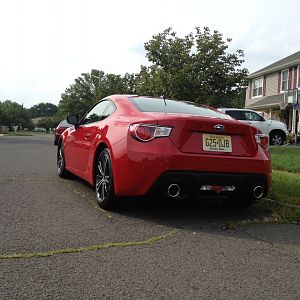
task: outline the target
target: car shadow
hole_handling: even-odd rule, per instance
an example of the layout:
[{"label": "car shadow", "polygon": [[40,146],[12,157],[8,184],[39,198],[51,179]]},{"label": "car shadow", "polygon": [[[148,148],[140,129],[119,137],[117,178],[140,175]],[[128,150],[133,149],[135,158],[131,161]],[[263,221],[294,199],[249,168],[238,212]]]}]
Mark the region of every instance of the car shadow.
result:
[{"label": "car shadow", "polygon": [[270,211],[264,210],[254,206],[243,209],[236,209],[227,207],[223,204],[222,199],[210,197],[191,199],[187,198],[183,199],[171,199],[162,197],[156,198],[140,197],[138,198],[124,198],[119,199],[118,207],[115,211],[116,214],[126,215],[127,217],[138,218],[152,222],[179,228],[189,229],[194,231],[198,229],[209,228],[220,228],[224,230],[233,227],[235,222],[236,224],[255,220],[259,222],[264,220],[270,217]]},{"label": "car shadow", "polygon": [[[218,235],[228,235],[233,236],[237,234],[238,238],[262,241],[272,244],[277,243],[295,245],[300,245],[300,226],[289,224],[261,224],[268,220],[272,220],[270,210],[264,209],[258,205],[253,205],[247,208],[241,209],[235,209],[224,206],[221,200],[217,198],[177,199],[173,199],[161,197],[123,197],[118,199],[117,207],[110,212],[113,216],[114,222],[117,222],[118,217],[146,222],[168,227],[172,229],[183,229],[194,233],[201,232],[207,232]],[[75,181],[86,192],[95,199],[94,189],[88,183],[77,177],[71,176],[71,180]],[[299,238],[294,237],[299,236]]]},{"label": "car shadow", "polygon": [[[255,205],[243,209],[231,208],[225,206],[220,198],[209,197],[203,198],[201,197],[192,199],[186,198],[182,199],[174,198],[176,199],[161,197],[150,196],[152,197],[122,197],[118,198],[116,207],[111,212],[116,215],[125,216],[129,218],[134,218],[163,225],[194,230],[201,229],[205,227],[212,227],[226,229],[233,227],[234,223],[239,224],[253,221],[259,222],[271,217],[271,211],[262,209]],[[95,189],[85,181],[78,177],[72,175],[68,179],[80,183],[82,188],[91,193],[91,197],[97,197],[93,194]]]}]

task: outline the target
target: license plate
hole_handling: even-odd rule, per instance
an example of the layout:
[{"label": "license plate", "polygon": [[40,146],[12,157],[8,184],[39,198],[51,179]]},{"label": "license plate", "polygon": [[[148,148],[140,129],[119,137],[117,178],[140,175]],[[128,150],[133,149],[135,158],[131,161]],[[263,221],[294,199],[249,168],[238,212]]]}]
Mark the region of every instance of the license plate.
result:
[{"label": "license plate", "polygon": [[203,150],[207,151],[226,152],[232,152],[232,147],[231,136],[222,135],[204,134],[203,135]]}]

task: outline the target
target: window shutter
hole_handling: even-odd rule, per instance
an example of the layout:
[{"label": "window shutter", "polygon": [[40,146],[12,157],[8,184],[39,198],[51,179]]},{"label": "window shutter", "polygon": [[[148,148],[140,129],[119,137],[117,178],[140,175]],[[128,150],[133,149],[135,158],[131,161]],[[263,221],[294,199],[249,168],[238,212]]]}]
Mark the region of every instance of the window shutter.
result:
[{"label": "window shutter", "polygon": [[297,77],[298,73],[297,75],[298,71],[298,66],[295,66],[294,69],[294,81],[293,88],[297,88],[297,81],[298,75]]},{"label": "window shutter", "polygon": [[279,71],[278,74],[278,92],[277,90],[278,94],[279,94],[281,90],[281,71]]},{"label": "window shutter", "polygon": [[250,81],[249,84],[249,99],[251,99],[252,89],[252,81]]},{"label": "window shutter", "polygon": [[263,96],[267,95],[266,94],[266,75],[264,75],[263,80]]},{"label": "window shutter", "polygon": [[292,86],[292,68],[289,68],[288,79],[288,90],[290,90]]}]

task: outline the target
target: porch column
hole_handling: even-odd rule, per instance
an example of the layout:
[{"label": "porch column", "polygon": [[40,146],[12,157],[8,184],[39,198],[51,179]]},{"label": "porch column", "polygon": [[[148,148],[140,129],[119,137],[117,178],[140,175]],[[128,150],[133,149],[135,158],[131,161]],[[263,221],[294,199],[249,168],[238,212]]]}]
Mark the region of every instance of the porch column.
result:
[{"label": "porch column", "polygon": [[291,131],[292,129],[292,109],[290,108],[288,108],[289,112],[288,119],[288,130]]},{"label": "porch column", "polygon": [[272,112],[273,113],[272,107],[269,111],[269,117],[271,121],[273,118]]},{"label": "porch column", "polygon": [[296,132],[296,111],[295,107],[293,107],[292,114],[292,127],[291,132],[294,133]]},{"label": "porch column", "polygon": [[298,121],[297,132],[299,135],[300,131],[300,108],[298,108]]}]

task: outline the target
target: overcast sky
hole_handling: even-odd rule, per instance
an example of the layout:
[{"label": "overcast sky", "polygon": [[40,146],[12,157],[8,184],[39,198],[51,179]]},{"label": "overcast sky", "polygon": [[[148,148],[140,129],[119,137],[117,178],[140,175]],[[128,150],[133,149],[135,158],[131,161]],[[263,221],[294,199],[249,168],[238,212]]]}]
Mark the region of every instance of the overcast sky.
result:
[{"label": "overcast sky", "polygon": [[138,72],[141,64],[146,62],[143,44],[156,34],[171,26],[180,35],[184,35],[192,31],[195,26],[207,26],[212,30],[216,29],[225,36],[233,39],[229,50],[243,49],[245,53],[245,65],[251,73],[288,55],[300,50],[300,0],[247,1],[239,0],[181,0],[111,0],[107,1],[95,0],[0,0],[0,101],[10,99],[28,107],[41,102],[50,102],[58,104],[62,92],[83,72],[89,72],[93,68],[100,69],[108,73],[123,74],[127,72]]}]

